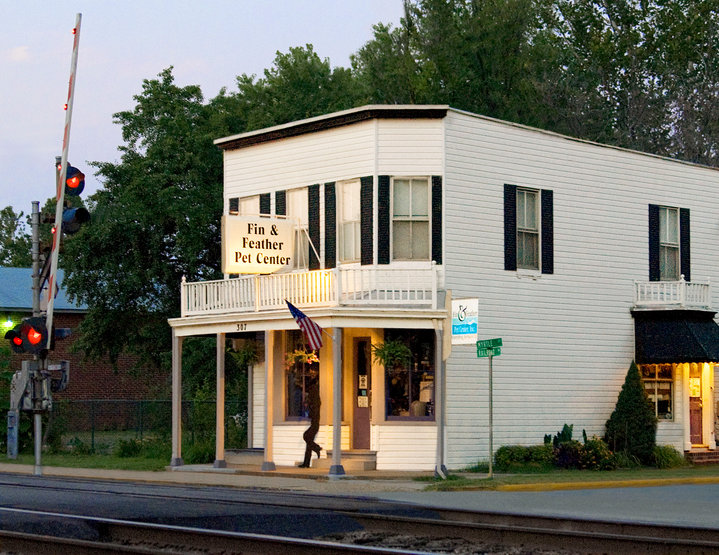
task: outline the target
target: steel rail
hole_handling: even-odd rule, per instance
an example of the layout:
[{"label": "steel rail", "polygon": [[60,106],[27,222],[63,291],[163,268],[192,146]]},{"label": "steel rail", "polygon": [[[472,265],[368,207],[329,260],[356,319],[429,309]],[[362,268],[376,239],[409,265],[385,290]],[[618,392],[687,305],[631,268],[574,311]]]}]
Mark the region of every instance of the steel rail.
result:
[{"label": "steel rail", "polygon": [[98,539],[92,540],[35,534],[23,532],[0,530],[0,550],[20,553],[24,555],[44,555],[50,552],[54,555],[141,554],[186,555],[195,551],[204,555],[218,554],[231,555],[235,553],[245,555],[299,555],[346,554],[365,555],[416,554],[420,552],[350,544],[329,541],[217,530],[211,530],[180,526],[119,520],[21,509],[6,509],[2,511],[53,519],[62,518],[86,524],[98,531]]},{"label": "steel rail", "polygon": [[[497,545],[538,549],[562,549],[577,553],[651,553],[674,554],[719,553],[719,530],[700,528],[583,520],[549,517],[528,517],[495,513],[448,510],[439,510],[437,518],[412,517],[341,510],[337,512],[352,518],[369,532],[425,538],[451,538],[482,545]],[[120,547],[127,548],[127,542],[136,543],[139,538],[156,551],[158,545],[166,546],[169,538],[184,553],[189,548],[228,550],[236,549],[244,553],[408,553],[402,550],[390,550],[385,548],[350,545],[341,539],[350,535],[335,535],[340,543],[321,541],[153,524],[17,509],[0,509],[4,511],[71,519],[85,523],[97,530],[103,541],[120,542]],[[0,532],[0,548],[5,546],[7,532]],[[145,553],[140,544],[138,550],[128,552]],[[109,544],[100,542],[106,550]]]}]

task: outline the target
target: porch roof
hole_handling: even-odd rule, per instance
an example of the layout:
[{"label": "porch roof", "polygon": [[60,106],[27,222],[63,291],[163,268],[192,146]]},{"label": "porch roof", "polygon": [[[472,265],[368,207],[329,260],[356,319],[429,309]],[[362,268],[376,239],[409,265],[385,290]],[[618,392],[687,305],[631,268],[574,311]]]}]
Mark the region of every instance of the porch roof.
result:
[{"label": "porch roof", "polygon": [[[447,319],[446,309],[413,309],[390,307],[383,308],[373,307],[319,307],[315,308],[298,306],[304,313],[324,329],[337,327],[346,328],[400,328],[433,329],[436,321]],[[177,337],[224,333],[228,334],[250,332],[299,329],[288,309],[250,312],[219,314],[174,318],[167,320]]]}]

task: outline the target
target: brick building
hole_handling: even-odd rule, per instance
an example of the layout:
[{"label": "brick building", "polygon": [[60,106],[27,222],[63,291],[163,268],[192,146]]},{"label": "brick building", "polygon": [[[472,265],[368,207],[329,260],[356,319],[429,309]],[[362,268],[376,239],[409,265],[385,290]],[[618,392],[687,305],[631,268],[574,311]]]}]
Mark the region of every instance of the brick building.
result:
[{"label": "brick building", "polygon": [[[109,360],[83,360],[82,353],[72,353],[72,345],[77,339],[77,335],[72,335],[66,339],[56,341],[55,349],[48,357],[51,362],[63,360],[70,360],[70,378],[68,388],[63,392],[54,394],[52,399],[78,401],[91,399],[136,400],[156,397],[164,392],[165,378],[156,370],[138,372],[136,368],[137,356],[122,354],[114,366]],[[5,330],[17,324],[23,319],[32,315],[32,270],[28,268],[6,268],[0,268],[0,320]],[[71,328],[75,334],[87,311],[85,306],[70,302],[61,286],[54,307],[54,328]],[[31,355],[18,354],[12,353],[10,370],[19,370],[23,359],[32,359]],[[58,270],[58,283],[62,284],[63,270]]]}]

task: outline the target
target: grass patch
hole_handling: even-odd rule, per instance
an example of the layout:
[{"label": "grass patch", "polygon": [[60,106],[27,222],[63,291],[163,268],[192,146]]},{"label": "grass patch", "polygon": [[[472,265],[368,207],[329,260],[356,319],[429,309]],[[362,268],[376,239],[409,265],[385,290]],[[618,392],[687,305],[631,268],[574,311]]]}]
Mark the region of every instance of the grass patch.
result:
[{"label": "grass patch", "polygon": [[[153,471],[163,470],[169,463],[169,459],[154,459],[143,457],[120,457],[111,455],[56,453],[58,454],[43,453],[41,461],[42,466],[54,467],[83,468],[118,470]],[[0,459],[0,462],[30,465],[34,465],[35,461],[33,454],[19,454],[17,459]]]},{"label": "grass patch", "polygon": [[698,465],[678,468],[661,469],[644,467],[609,471],[581,470],[551,470],[543,473],[519,474],[495,474],[493,478],[479,477],[474,477],[469,473],[459,473],[450,475],[452,479],[444,480],[432,478],[426,489],[432,491],[485,490],[495,490],[503,488],[503,486],[526,485],[548,486],[552,484],[570,484],[574,482],[591,485],[619,481],[634,481],[638,482],[656,480],[676,481],[697,479],[702,480],[719,480],[719,465]]}]

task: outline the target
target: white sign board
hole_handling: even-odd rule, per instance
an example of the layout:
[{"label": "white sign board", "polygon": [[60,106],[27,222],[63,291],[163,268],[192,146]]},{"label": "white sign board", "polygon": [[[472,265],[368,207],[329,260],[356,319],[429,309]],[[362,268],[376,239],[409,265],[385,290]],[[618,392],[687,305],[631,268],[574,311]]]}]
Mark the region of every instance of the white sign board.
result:
[{"label": "white sign board", "polygon": [[293,223],[286,220],[273,219],[256,216],[246,216],[224,215],[222,219],[222,272],[228,274],[265,274],[275,272],[293,263],[295,229]]},{"label": "white sign board", "polygon": [[475,344],[477,340],[478,322],[478,299],[452,299],[451,332],[453,345],[466,344]]}]

